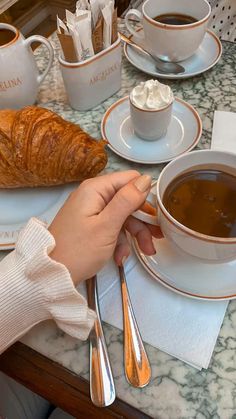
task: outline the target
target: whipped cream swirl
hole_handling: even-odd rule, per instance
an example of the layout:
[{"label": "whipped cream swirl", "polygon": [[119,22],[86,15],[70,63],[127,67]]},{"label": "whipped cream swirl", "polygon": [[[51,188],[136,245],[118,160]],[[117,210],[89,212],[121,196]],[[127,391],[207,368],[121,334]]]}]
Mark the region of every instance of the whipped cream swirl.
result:
[{"label": "whipped cream swirl", "polygon": [[141,82],[138,86],[134,87],[130,94],[130,99],[132,103],[136,106],[141,109],[158,110],[172,103],[174,99],[173,92],[169,86],[161,83],[156,80],[149,80],[145,82]]}]

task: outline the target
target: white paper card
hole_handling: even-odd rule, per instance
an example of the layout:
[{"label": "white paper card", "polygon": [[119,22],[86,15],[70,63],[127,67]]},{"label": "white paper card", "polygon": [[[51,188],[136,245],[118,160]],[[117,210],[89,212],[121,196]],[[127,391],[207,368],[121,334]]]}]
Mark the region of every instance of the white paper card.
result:
[{"label": "white paper card", "polygon": [[214,116],[213,128],[212,139],[212,148],[220,150],[232,152],[236,153],[236,113],[229,112],[223,111],[215,111]]}]

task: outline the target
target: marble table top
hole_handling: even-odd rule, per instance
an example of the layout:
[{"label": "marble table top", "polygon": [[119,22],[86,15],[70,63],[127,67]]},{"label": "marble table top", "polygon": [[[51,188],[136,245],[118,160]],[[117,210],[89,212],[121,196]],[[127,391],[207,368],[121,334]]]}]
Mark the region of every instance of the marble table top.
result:
[{"label": "marble table top", "polygon": [[[121,331],[107,324],[103,325],[114,374],[117,396],[132,405],[154,418],[163,419],[211,418],[218,419],[232,419],[236,417],[236,301],[231,301],[229,305],[217,342],[213,356],[208,370],[199,371],[168,355],[148,345],[147,350],[152,368],[152,381],[145,389],[134,389],[126,382],[123,367],[123,337]],[[236,111],[236,75],[235,66],[236,44],[223,42],[223,54],[219,63],[211,70],[200,76],[188,79],[169,82],[174,94],[195,106],[203,122],[203,134],[198,148],[209,148],[212,130],[212,122],[214,110]],[[118,99],[127,94],[138,82],[151,78],[134,68],[123,57],[122,74],[122,87],[119,92],[92,110],[85,112],[78,112],[71,109],[67,101],[58,63],[56,57],[53,67],[40,88],[38,98],[38,103],[60,114],[66,119],[78,123],[93,136],[100,138],[100,123],[103,115],[107,108]],[[89,378],[89,352],[88,343],[75,340],[57,329],[53,322],[46,322],[37,326],[24,337],[23,342],[46,356],[85,378]],[[109,160],[106,171],[113,171],[132,168],[150,174],[156,179],[163,166],[143,166],[139,164],[134,164],[124,160],[108,150]],[[46,62],[45,49],[40,47],[35,51],[40,69],[44,67]],[[51,39],[57,55],[58,51],[58,44],[54,33]]]}]

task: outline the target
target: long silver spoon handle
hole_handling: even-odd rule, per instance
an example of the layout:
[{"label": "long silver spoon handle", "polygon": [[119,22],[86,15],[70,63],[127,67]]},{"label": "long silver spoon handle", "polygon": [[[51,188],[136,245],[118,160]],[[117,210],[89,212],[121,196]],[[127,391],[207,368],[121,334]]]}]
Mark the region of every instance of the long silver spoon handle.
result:
[{"label": "long silver spoon handle", "polygon": [[144,346],[138,327],[134,314],[128,291],[124,268],[123,265],[119,267],[119,272],[120,276],[123,310],[124,338],[124,354],[125,374],[128,382],[135,387],[143,387],[147,385],[150,381],[151,377],[151,370],[150,365]]},{"label": "long silver spoon handle", "polygon": [[97,291],[97,285],[96,276],[86,281],[87,286],[88,306],[96,312],[97,318],[95,321],[94,327],[90,334],[90,393],[92,402],[99,407],[103,407],[111,405],[114,401],[116,396],[114,382],[110,363],[105,340],[100,317],[99,306]]}]

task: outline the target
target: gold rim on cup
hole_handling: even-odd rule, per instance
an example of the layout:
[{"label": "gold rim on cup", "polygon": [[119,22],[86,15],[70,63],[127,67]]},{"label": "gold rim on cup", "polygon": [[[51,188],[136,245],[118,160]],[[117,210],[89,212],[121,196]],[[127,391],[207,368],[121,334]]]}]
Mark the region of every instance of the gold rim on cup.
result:
[{"label": "gold rim on cup", "polygon": [[[197,232],[185,226],[179,222],[173,217],[169,213],[165,207],[162,201],[162,199],[159,193],[159,189],[158,186],[161,181],[161,179],[166,170],[169,165],[174,164],[175,159],[176,160],[182,156],[177,156],[174,160],[174,161],[170,162],[168,166],[167,166],[163,169],[157,182],[157,196],[156,194],[158,205],[158,210],[161,210],[162,213],[165,218],[176,228],[181,231],[182,231],[190,236],[203,241],[211,243],[224,244],[236,244],[236,238],[217,237],[204,234]],[[204,150],[196,150],[191,153],[200,153],[206,151]],[[219,150],[218,151],[219,153],[223,153]],[[218,150],[214,150],[215,153]],[[211,151],[210,149],[207,151]],[[181,153],[184,154],[186,153]]]},{"label": "gold rim on cup", "polygon": [[209,10],[207,15],[203,18],[195,22],[183,25],[180,26],[176,25],[167,24],[156,21],[148,16],[145,12],[145,6],[148,0],[146,0],[143,5],[143,9],[142,7],[143,13],[143,18],[149,22],[151,24],[155,26],[163,29],[174,30],[181,30],[192,29],[196,27],[201,25],[209,20],[211,12],[211,8],[207,1],[205,1],[206,5],[208,5]]}]

